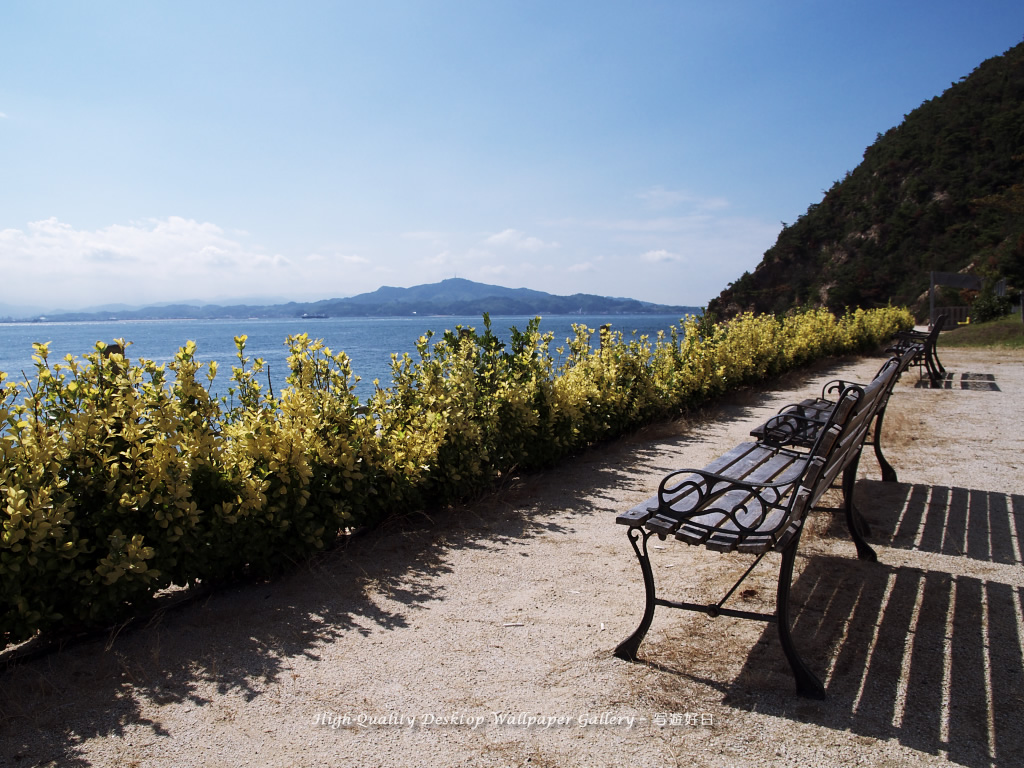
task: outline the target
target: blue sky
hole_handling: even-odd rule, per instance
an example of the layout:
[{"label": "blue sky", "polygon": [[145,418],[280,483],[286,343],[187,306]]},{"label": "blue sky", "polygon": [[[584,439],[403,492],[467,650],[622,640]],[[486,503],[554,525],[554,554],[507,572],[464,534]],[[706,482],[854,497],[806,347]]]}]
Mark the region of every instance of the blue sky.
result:
[{"label": "blue sky", "polygon": [[754,268],[785,222],[793,221],[859,162],[865,147],[914,108],[1024,38],[1024,2],[764,1],[590,2],[469,1],[281,2],[35,2],[4,0],[0,19],[0,304],[47,308],[244,298],[305,300],[353,295],[385,285],[406,286],[458,277],[561,294],[583,292],[702,306],[732,280]]}]

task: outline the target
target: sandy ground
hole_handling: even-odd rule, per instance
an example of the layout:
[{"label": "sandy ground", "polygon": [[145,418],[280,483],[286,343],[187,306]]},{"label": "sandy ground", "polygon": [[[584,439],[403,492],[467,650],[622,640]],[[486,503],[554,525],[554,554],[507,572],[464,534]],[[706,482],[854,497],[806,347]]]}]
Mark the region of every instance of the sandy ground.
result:
[{"label": "sandy ground", "polygon": [[[827,683],[827,701],[798,699],[773,625],[659,608],[637,664],[612,658],[612,649],[635,628],[644,606],[640,571],[615,514],[649,497],[667,470],[702,465],[747,437],[748,431],[783,405],[817,392],[832,377],[869,381],[881,362],[878,358],[851,359],[789,377],[771,392],[749,392],[685,421],[651,427],[631,437],[597,447],[554,471],[515,478],[493,496],[433,518],[392,522],[278,581],[231,590],[162,614],[148,625],[12,666],[0,674],[0,764],[12,766],[835,766],[1024,765],[1024,570],[1021,565],[1024,545],[1024,354],[1017,352],[944,350],[943,361],[956,376],[950,390],[915,389],[916,370],[904,376],[891,400],[884,443],[900,482],[883,484],[873,456],[866,452],[856,490],[859,507],[872,526],[879,563],[858,562],[841,516],[815,511],[796,562],[794,635],[809,664]],[[672,599],[718,600],[752,558],[712,553],[669,539],[652,554],[660,588]],[[772,554],[730,602],[748,610],[771,610],[779,556]],[[990,389],[962,389],[963,372],[993,374],[998,391]]]}]

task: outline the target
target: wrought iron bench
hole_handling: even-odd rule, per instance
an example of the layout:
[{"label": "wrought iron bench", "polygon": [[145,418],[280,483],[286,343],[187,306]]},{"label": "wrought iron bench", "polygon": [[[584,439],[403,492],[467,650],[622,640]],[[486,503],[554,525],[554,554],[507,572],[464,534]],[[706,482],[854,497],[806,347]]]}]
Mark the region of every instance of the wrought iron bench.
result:
[{"label": "wrought iron bench", "polygon": [[[799,695],[824,699],[824,686],[799,656],[790,633],[789,596],[795,557],[806,516],[841,473],[846,520],[860,559],[875,560],[877,556],[864,539],[864,527],[854,505],[853,493],[858,463],[867,431],[884,403],[893,377],[897,377],[900,359],[892,357],[868,386],[850,385],[843,390],[809,451],[762,441],[740,444],[702,469],[683,469],[669,474],[661,482],[656,496],[619,515],[616,522],[628,526],[627,536],[641,566],[646,598],[644,613],[637,629],[616,648],[615,656],[632,661],[652,622],[655,609],[660,606],[776,623],[784,652],[793,672]],[[667,600],[658,596],[648,546],[651,535],[663,540],[670,535],[689,544],[723,552],[739,551],[757,555],[753,563],[718,603],[702,604]],[[728,609],[724,604],[768,552],[782,552],[774,614]],[[802,418],[793,414],[786,417],[797,423]]]},{"label": "wrought iron bench", "polygon": [[[787,405],[773,418],[752,430],[750,434],[760,440],[767,440],[774,444],[811,448],[820,431],[827,423],[833,409],[844,391],[851,386],[864,388],[864,384],[837,379],[827,382],[823,387],[821,397],[806,399],[797,404]],[[889,387],[882,395],[882,401],[877,409],[873,426],[865,440],[865,444],[872,445],[884,482],[897,482],[897,474],[883,454],[881,441],[882,429],[886,408],[896,382],[919,354],[919,345],[906,344],[898,354],[897,375],[889,378]],[[888,360],[878,372],[875,378],[883,375],[890,364]]]},{"label": "wrought iron bench", "polygon": [[922,371],[927,371],[932,387],[937,387],[945,379],[946,371],[937,355],[937,343],[938,337],[945,325],[946,315],[942,313],[936,317],[932,326],[928,332],[912,330],[897,333],[897,342],[888,350],[898,354],[907,349],[915,349],[916,353],[909,364],[918,366],[920,378],[924,377]]}]

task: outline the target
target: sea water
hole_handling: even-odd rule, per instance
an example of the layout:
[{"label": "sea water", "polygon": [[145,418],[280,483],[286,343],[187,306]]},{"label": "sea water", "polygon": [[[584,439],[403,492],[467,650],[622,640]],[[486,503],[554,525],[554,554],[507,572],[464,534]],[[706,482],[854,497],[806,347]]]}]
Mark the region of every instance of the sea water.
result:
[{"label": "sea water", "polygon": [[[413,317],[178,320],[154,320],[77,322],[0,323],[0,371],[7,372],[10,382],[34,379],[33,343],[50,342],[50,366],[69,354],[79,357],[94,350],[97,340],[108,344],[119,337],[130,343],[126,353],[131,360],[143,358],[162,364],[171,361],[179,348],[189,341],[196,342],[196,359],[201,362],[217,361],[219,370],[213,387],[215,394],[225,394],[230,384],[231,366],[238,364],[235,336],[247,335],[245,356],[265,360],[275,393],[285,386],[287,372],[285,338],[305,332],[313,339],[322,339],[333,353],[344,352],[350,357],[353,375],[360,378],[355,391],[362,401],[373,393],[375,378],[383,388],[391,385],[391,354],[414,353],[417,340],[429,330],[435,331],[435,338],[459,325],[483,332],[483,317]],[[594,330],[610,322],[613,331],[621,331],[626,338],[647,334],[653,339],[659,331],[680,326],[680,317],[668,315],[570,315],[542,317],[541,331],[554,333],[551,353],[573,335],[573,324],[582,324]],[[507,343],[512,326],[524,331],[532,316],[496,316],[491,318],[492,331]],[[267,372],[263,374],[260,384],[267,385]]]}]

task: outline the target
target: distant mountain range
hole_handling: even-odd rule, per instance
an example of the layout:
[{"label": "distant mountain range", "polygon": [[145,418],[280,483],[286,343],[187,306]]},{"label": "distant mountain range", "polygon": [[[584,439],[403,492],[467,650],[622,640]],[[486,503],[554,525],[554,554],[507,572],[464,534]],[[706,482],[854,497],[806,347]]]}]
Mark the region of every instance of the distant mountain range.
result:
[{"label": "distant mountain range", "polygon": [[50,321],[80,321],[158,319],[278,318],[297,317],[377,317],[422,315],[426,316],[513,315],[630,314],[673,314],[680,317],[701,312],[700,307],[662,305],[630,299],[583,294],[560,296],[523,288],[514,289],[479,283],[459,278],[450,278],[437,283],[404,288],[382,287],[375,291],[347,298],[338,298],[305,303],[292,302],[270,305],[205,305],[173,304],[135,308],[115,308],[98,311],[54,312],[42,317],[11,317],[7,319]]}]

